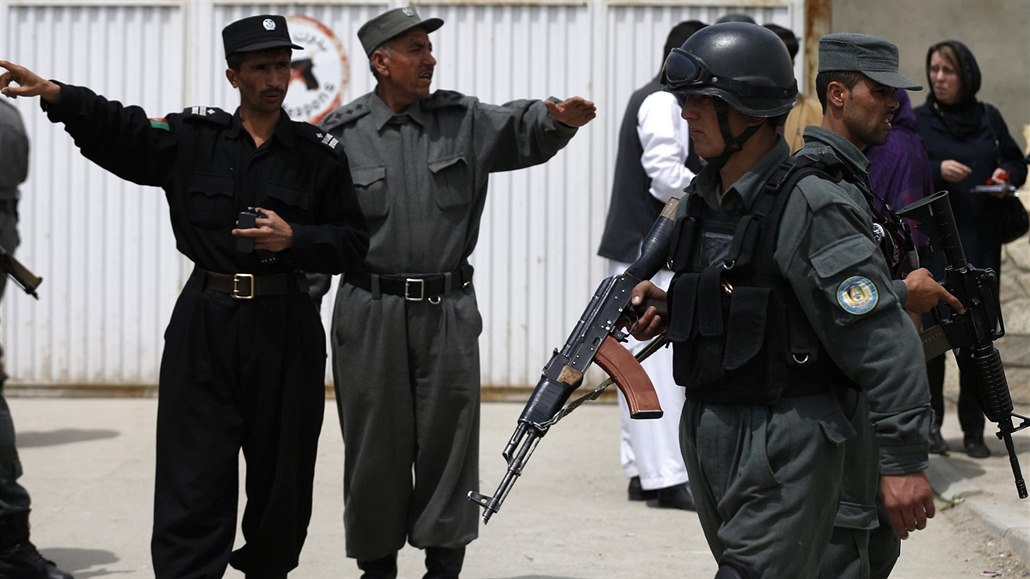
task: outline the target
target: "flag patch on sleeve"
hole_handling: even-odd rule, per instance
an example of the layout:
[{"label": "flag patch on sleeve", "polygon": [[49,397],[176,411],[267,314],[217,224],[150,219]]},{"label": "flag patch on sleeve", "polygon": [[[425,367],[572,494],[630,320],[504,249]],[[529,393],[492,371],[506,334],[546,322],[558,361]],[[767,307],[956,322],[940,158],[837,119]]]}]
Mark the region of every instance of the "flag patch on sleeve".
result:
[{"label": "flag patch on sleeve", "polygon": [[874,283],[868,278],[861,276],[853,276],[846,279],[839,285],[836,293],[839,306],[846,312],[852,315],[861,315],[866,314],[873,310],[878,302],[878,291]]}]

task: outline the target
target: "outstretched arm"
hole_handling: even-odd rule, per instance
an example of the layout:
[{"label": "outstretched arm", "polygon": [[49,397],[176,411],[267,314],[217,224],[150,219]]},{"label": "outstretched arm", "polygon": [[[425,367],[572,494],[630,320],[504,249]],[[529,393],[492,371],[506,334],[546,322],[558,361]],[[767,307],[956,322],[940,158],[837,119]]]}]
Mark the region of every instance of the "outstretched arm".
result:
[{"label": "outstretched arm", "polygon": [[0,75],[0,92],[12,99],[21,96],[29,97],[38,96],[50,103],[59,103],[61,99],[61,91],[60,86],[49,80],[44,79],[27,68],[4,60],[0,60],[0,68],[6,69],[4,73]]},{"label": "outstretched arm", "polygon": [[172,167],[176,148],[176,138],[167,128],[160,130],[154,127],[142,108],[107,100],[87,88],[68,85],[44,79],[27,68],[0,59],[0,92],[10,98],[39,96],[48,119],[55,123],[62,123],[84,156],[115,175],[138,184],[161,186]]},{"label": "outstretched arm", "polygon": [[550,114],[556,120],[572,127],[580,127],[585,125],[596,117],[596,108],[593,102],[580,97],[572,97],[559,103],[556,103],[550,100],[545,100],[544,103]]}]

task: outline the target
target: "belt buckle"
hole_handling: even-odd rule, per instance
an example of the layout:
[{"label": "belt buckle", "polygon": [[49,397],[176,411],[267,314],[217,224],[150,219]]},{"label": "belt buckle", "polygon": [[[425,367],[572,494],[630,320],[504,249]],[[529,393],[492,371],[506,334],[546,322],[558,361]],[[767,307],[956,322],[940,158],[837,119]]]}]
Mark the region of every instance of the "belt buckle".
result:
[{"label": "belt buckle", "polygon": [[[249,300],[254,298],[254,274],[233,274],[233,285],[232,298],[239,300]],[[241,293],[240,288],[240,284],[241,280],[249,280],[249,287],[247,293]]]},{"label": "belt buckle", "polygon": [[[404,299],[408,301],[423,301],[425,298],[425,280],[417,278],[406,278],[405,282]],[[412,287],[417,287],[418,295],[412,295]]]}]

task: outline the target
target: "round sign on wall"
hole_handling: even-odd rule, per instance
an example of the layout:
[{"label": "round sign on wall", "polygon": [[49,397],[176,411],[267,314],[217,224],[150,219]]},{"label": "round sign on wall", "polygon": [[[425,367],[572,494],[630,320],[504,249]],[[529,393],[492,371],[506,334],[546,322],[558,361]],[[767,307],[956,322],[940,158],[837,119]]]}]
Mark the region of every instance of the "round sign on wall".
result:
[{"label": "round sign on wall", "polygon": [[291,66],[292,71],[290,84],[283,106],[292,119],[318,124],[324,116],[340,105],[349,77],[349,68],[347,56],[342,45],[330,29],[319,21],[305,16],[287,16],[288,24],[293,42],[304,48],[293,52]]}]

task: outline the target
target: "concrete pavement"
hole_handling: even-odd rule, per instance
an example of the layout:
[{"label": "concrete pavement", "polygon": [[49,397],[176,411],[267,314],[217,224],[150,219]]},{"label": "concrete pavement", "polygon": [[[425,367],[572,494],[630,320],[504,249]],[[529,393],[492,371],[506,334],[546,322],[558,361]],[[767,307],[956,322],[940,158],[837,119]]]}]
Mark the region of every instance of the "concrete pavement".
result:
[{"label": "concrete pavement", "polygon": [[[615,404],[585,404],[546,435],[500,512],[480,532],[480,538],[469,549],[463,576],[502,578],[713,577],[716,568],[693,512],[654,509],[625,500],[626,483],[618,463],[618,418]],[[26,472],[21,480],[33,496],[32,538],[44,553],[80,578],[152,578],[149,556],[153,470],[155,399],[86,399],[8,398],[18,431],[18,445]],[[974,461],[961,453],[933,458],[930,476],[935,488],[953,502],[938,501],[938,514],[929,527],[907,540],[893,578],[968,578],[995,571],[1007,577],[1027,574],[1030,501],[1019,501],[1001,442],[991,438],[992,458]],[[356,578],[357,566],[343,555],[341,488],[343,451],[335,411],[330,401],[325,416],[315,491],[315,511],[300,566],[290,578]],[[499,454],[513,429],[522,404],[488,403],[483,405],[481,492],[492,493],[506,466]],[[400,552],[401,577],[418,577],[422,571],[421,552],[409,547]],[[1030,472],[1030,430],[1014,436],[1022,465]],[[955,449],[961,446],[953,408],[945,422],[944,435]],[[230,570],[225,577],[243,577]]]}]

